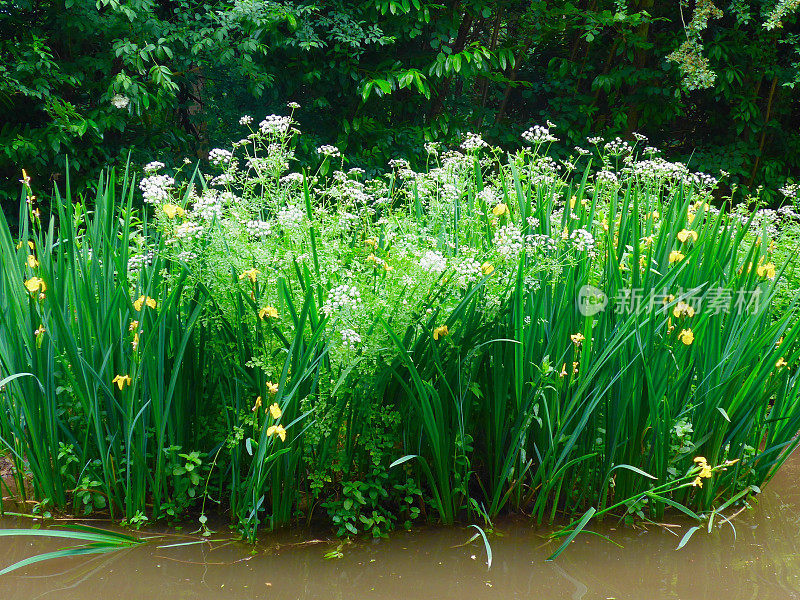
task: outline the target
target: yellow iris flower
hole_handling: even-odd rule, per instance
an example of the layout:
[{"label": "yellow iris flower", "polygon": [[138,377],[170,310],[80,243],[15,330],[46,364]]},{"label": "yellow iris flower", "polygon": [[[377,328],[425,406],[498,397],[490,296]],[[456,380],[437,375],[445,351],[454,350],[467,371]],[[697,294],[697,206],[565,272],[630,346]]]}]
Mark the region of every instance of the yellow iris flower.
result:
[{"label": "yellow iris flower", "polygon": [[277,319],[279,315],[276,308],[272,306],[266,306],[259,311],[259,319],[273,318]]},{"label": "yellow iris flower", "polygon": [[769,279],[773,279],[776,275],[776,270],[775,265],[771,262],[761,265],[757,267],[757,273],[760,277],[764,277]]},{"label": "yellow iris flower", "polygon": [[694,335],[691,329],[684,329],[679,332],[678,337],[682,343],[688,346],[692,344],[694,340]]},{"label": "yellow iris flower", "polygon": [[112,384],[116,384],[121,391],[125,385],[130,386],[132,382],[132,378],[128,375],[117,375],[112,379]]},{"label": "yellow iris flower", "polygon": [[157,306],[155,299],[151,298],[152,297],[141,295],[133,304],[135,311],[141,311],[143,306],[146,306],[155,309]]},{"label": "yellow iris flower", "polygon": [[694,308],[685,302],[679,301],[673,309],[673,315],[677,318],[684,316],[693,317],[695,313]]},{"label": "yellow iris flower", "polygon": [[445,336],[449,334],[449,330],[447,325],[443,325],[434,329],[433,334],[433,338],[438,341],[440,338]]},{"label": "yellow iris flower", "polygon": [[185,210],[181,207],[174,204],[168,203],[163,205],[162,209],[165,214],[168,218],[173,218],[177,215],[182,217],[185,216]]},{"label": "yellow iris flower", "polygon": [[491,212],[494,216],[499,217],[502,215],[509,213],[509,208],[505,203],[501,202],[494,207]]},{"label": "yellow iris flower", "polygon": [[30,293],[34,293],[40,290],[43,294],[47,289],[45,282],[41,278],[37,277],[32,277],[24,282],[25,287]]},{"label": "yellow iris flower", "polygon": [[267,428],[267,435],[270,437],[274,435],[280,436],[281,441],[285,441],[286,437],[286,431],[284,427],[280,425],[273,425]]},{"label": "yellow iris flower", "polygon": [[281,417],[282,413],[280,406],[276,403],[274,403],[270,405],[269,409],[270,415],[271,415],[273,419],[277,419]]},{"label": "yellow iris flower", "polygon": [[239,275],[239,280],[242,280],[248,277],[252,283],[256,282],[257,276],[260,271],[254,268],[247,270],[243,271],[243,273]]}]

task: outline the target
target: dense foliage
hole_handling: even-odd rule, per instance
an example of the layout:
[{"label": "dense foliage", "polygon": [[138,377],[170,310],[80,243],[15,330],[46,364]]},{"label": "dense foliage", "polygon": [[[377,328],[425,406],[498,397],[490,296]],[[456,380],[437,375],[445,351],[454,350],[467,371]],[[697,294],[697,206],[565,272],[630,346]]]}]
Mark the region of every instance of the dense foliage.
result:
[{"label": "dense foliage", "polygon": [[94,180],[102,164],[124,163],[130,151],[135,162],[146,162],[153,149],[169,147],[175,156],[203,157],[216,142],[229,139],[239,114],[275,112],[288,98],[302,104],[296,119],[319,136],[300,143],[297,156],[308,161],[318,143],[335,143],[356,165],[373,171],[392,158],[406,158],[419,166],[423,141],[457,141],[467,131],[479,131],[492,142],[511,146],[531,123],[553,120],[571,144],[582,144],[589,133],[629,138],[634,130],[646,134],[675,159],[691,160],[691,166],[708,172],[729,171],[728,182],[752,188],[763,184],[770,195],[800,168],[797,84],[800,41],[795,0],[736,0],[729,3],[639,0],[503,0],[338,0],[334,2],[255,0],[0,0],[0,102],[4,116],[0,129],[0,192],[8,209],[21,165],[40,180],[62,180],[68,156],[78,185]]},{"label": "dense foliage", "polygon": [[108,512],[137,526],[146,521],[226,511],[235,527],[252,540],[258,528],[323,517],[342,535],[365,533],[377,536],[418,519],[448,523],[521,511],[541,521],[589,507],[653,517],[674,506],[692,515],[744,497],[768,480],[798,443],[800,330],[793,292],[781,286],[800,218],[794,210],[720,210],[708,204],[718,180],[663,159],[653,147],[613,140],[559,162],[547,154],[555,134],[544,126],[524,132],[525,149],[508,154],[471,134],[456,151],[428,143],[429,168],[416,170],[396,159],[389,173],[370,178],[329,145],[318,148],[318,167],[311,176],[292,170],[297,137],[291,117],[271,115],[259,123],[241,118],[247,135],[230,149],[211,150],[211,174],[150,162],[138,182],[126,172],[119,197],[113,176],[103,178],[92,202],[61,198],[50,221],[43,220],[34,180],[24,178],[19,239],[0,221],[0,296],[0,439],[14,464],[18,491],[31,490],[41,507],[86,514]]}]

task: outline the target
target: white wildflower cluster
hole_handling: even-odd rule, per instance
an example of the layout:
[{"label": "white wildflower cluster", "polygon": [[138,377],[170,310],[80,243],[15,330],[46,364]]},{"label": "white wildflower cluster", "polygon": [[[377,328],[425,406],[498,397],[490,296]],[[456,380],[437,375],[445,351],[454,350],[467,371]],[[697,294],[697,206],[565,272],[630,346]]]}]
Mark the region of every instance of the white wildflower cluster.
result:
[{"label": "white wildflower cluster", "polygon": [[558,250],[558,244],[556,240],[545,234],[532,234],[525,237],[525,245],[527,250],[534,253],[552,253]]},{"label": "white wildflower cluster", "polygon": [[482,138],[479,134],[468,132],[465,138],[460,147],[467,152],[475,151],[479,149],[484,147],[488,147],[488,145]]},{"label": "white wildflower cluster", "polygon": [[590,232],[585,229],[577,229],[570,234],[570,239],[575,249],[580,253],[587,252],[590,256],[594,256],[595,242],[594,236]]},{"label": "white wildflower cluster", "polygon": [[352,351],[356,350],[359,344],[361,344],[362,340],[361,336],[357,332],[352,329],[347,328],[340,331],[341,336],[343,345]]},{"label": "white wildflower cluster", "polygon": [[427,142],[424,144],[424,148],[427,154],[434,156],[438,156],[439,152],[439,143],[435,142]]},{"label": "white wildflower cluster", "polygon": [[506,259],[512,259],[517,257],[523,246],[523,239],[520,231],[518,227],[512,223],[509,223],[500,228],[494,235],[493,242],[498,253]]},{"label": "white wildflower cluster", "polygon": [[638,141],[647,141],[648,139],[649,138],[645,135],[638,132],[632,132],[633,137]]},{"label": "white wildflower cluster", "polygon": [[340,285],[333,288],[329,291],[327,300],[322,309],[325,314],[329,316],[337,313],[356,310],[361,306],[361,296],[359,290],[354,286]]},{"label": "white wildflower cluster", "polygon": [[591,154],[591,151],[583,148],[579,146],[575,146],[574,148],[578,155],[583,156]]},{"label": "white wildflower cluster", "polygon": [[447,261],[440,251],[427,250],[420,260],[419,266],[422,270],[439,274],[443,273],[447,268]]},{"label": "white wildflower cluster", "polygon": [[350,169],[349,169],[347,173],[349,175],[355,177],[363,176],[366,172],[364,169],[358,167],[354,167]]},{"label": "white wildflower cluster", "polygon": [[393,169],[406,169],[410,168],[409,162],[405,159],[400,158],[398,159],[393,159],[389,160],[389,166]]},{"label": "white wildflower cluster", "polygon": [[239,124],[245,126],[252,124],[253,120],[252,116],[248,115],[243,115],[239,120]]},{"label": "white wildflower cluster", "polygon": [[800,198],[800,184],[796,183],[786,183],[783,187],[779,188],[779,192],[786,198],[791,200],[795,200]]},{"label": "white wildflower cluster", "polygon": [[455,150],[448,150],[442,154],[441,158],[443,171],[452,175],[462,171],[473,168],[472,160],[467,155]]},{"label": "white wildflower cluster", "polygon": [[337,157],[341,156],[341,152],[337,147],[330,145],[322,145],[316,149],[317,154],[322,156],[329,157]]},{"label": "white wildflower cluster", "polygon": [[644,150],[643,148],[643,153],[650,156],[655,156],[661,153],[660,149],[657,148],[652,146],[645,146]]},{"label": "white wildflower cluster", "polygon": [[260,238],[269,236],[272,231],[272,225],[270,222],[262,220],[249,220],[245,222],[245,227],[249,235]]},{"label": "white wildflower cluster", "polygon": [[694,173],[690,173],[684,178],[684,182],[688,184],[693,185],[701,189],[712,189],[717,185],[718,181],[715,177],[701,172]]},{"label": "white wildflower cluster", "polygon": [[365,205],[369,203],[374,199],[373,195],[367,192],[365,184],[361,182],[349,178],[345,172],[337,171],[334,175],[335,184],[326,191],[326,195],[341,202],[359,205]]},{"label": "white wildflower cluster", "polygon": [[529,166],[529,172],[532,183],[539,185],[553,185],[559,179],[559,172],[563,168],[555,160],[548,156],[542,156],[531,162]]},{"label": "white wildflower cluster", "polygon": [[619,137],[618,137],[604,145],[604,149],[607,154],[614,156],[626,155],[632,153],[633,147],[628,142],[623,140]]},{"label": "white wildflower cluster", "polygon": [[113,106],[118,109],[122,109],[127,108],[131,100],[126,96],[119,94],[115,94],[110,101]]},{"label": "white wildflower cluster", "polygon": [[259,129],[266,134],[277,134],[281,135],[287,133],[292,123],[291,117],[281,116],[272,114],[274,115],[269,115],[259,123]]},{"label": "white wildflower cluster", "polygon": [[528,143],[534,145],[539,145],[543,143],[555,142],[559,139],[550,133],[550,128],[538,125],[534,125],[522,134],[521,137]]},{"label": "white wildflower cluster", "polygon": [[142,267],[151,265],[154,257],[154,251],[148,251],[147,253],[130,256],[128,260],[128,272],[135,273],[141,271]]},{"label": "white wildflower cluster", "polygon": [[598,136],[593,136],[595,137],[588,137],[587,140],[588,143],[596,146],[603,142],[603,138]]},{"label": "white wildflower cluster", "polygon": [[625,168],[625,174],[629,173],[639,178],[659,181],[683,179],[689,172],[685,164],[678,162],[671,162],[658,157],[635,162],[629,167]]},{"label": "white wildflower cluster", "polygon": [[197,254],[192,251],[186,250],[177,254],[176,259],[177,261],[187,263],[191,262],[197,258]]},{"label": "white wildflower cluster", "polygon": [[192,208],[192,214],[203,221],[209,222],[221,218],[223,214],[224,202],[223,198],[230,197],[221,195],[217,190],[205,189],[200,196],[195,198]]},{"label": "white wildflower cluster", "polygon": [[209,152],[208,159],[211,164],[217,167],[226,167],[232,162],[233,156],[231,152],[225,149],[215,148]]},{"label": "white wildflower cluster", "polygon": [[465,258],[455,264],[455,278],[458,285],[463,288],[467,287],[472,283],[476,281],[481,277],[483,273],[481,265],[478,261],[473,258]]},{"label": "white wildflower cluster", "polygon": [[302,173],[293,172],[285,175],[280,178],[280,183],[287,186],[301,185],[303,181],[303,177]]},{"label": "white wildflower cluster", "polygon": [[210,184],[213,186],[226,186],[231,185],[235,183],[235,178],[233,174],[228,172],[224,172],[217,176],[210,179]]},{"label": "white wildflower cluster", "polygon": [[277,219],[281,228],[285,230],[295,228],[301,225],[305,216],[305,212],[299,205],[289,205],[280,209],[277,214]]},{"label": "white wildflower cluster", "polygon": [[246,167],[259,173],[265,172],[269,169],[270,161],[268,157],[248,157],[245,162]]},{"label": "white wildflower cluster", "polygon": [[498,202],[498,194],[493,187],[486,187],[477,194],[478,199],[479,199],[488,206],[495,206]]},{"label": "white wildflower cluster", "polygon": [[158,204],[163,203],[169,200],[171,191],[175,183],[174,179],[167,175],[161,175],[155,174],[144,178],[140,181],[139,186],[145,202],[151,204]]},{"label": "white wildflower cluster", "polygon": [[791,207],[792,206],[787,205],[782,207],[777,210],[778,214],[785,218],[797,221],[800,220],[800,214]]},{"label": "white wildflower cluster", "polygon": [[614,185],[618,184],[618,177],[614,172],[606,170],[602,170],[597,172],[595,176],[595,180],[597,184],[605,183],[610,185]]},{"label": "white wildflower cluster", "polygon": [[182,241],[190,241],[199,237],[203,234],[204,228],[203,226],[191,221],[186,221],[176,227],[174,233],[174,239]]},{"label": "white wildflower cluster", "polygon": [[441,189],[441,197],[443,202],[450,203],[454,203],[459,199],[460,195],[458,188],[454,184],[450,183],[445,183]]},{"label": "white wildflower cluster", "polygon": [[538,218],[531,216],[530,216],[526,218],[527,225],[528,223],[529,228],[534,229],[538,228],[540,224],[540,220]]},{"label": "white wildflower cluster", "polygon": [[153,161],[146,164],[143,169],[145,173],[152,173],[160,169],[165,167],[165,163],[158,161]]}]

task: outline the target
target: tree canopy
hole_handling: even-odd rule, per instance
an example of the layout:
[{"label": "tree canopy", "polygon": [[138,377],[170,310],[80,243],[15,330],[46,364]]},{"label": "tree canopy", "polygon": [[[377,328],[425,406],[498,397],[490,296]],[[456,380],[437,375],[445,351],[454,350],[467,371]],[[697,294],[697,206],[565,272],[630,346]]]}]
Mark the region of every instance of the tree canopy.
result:
[{"label": "tree canopy", "polygon": [[41,181],[63,179],[65,156],[79,185],[107,164],[153,160],[164,149],[193,158],[203,157],[210,147],[237,138],[240,115],[280,112],[289,100],[302,105],[295,115],[306,131],[297,156],[309,159],[318,143],[335,144],[363,168],[379,166],[395,156],[422,161],[425,140],[455,141],[471,130],[501,144],[514,144],[529,125],[551,121],[568,146],[586,144],[586,136],[629,136],[639,131],[677,159],[691,159],[693,168],[729,172],[732,184],[773,190],[799,172],[798,93],[800,46],[796,12],[799,0],[668,1],[642,0],[297,0],[0,0],[0,100],[5,116],[0,124],[0,190],[13,197],[21,166]]}]

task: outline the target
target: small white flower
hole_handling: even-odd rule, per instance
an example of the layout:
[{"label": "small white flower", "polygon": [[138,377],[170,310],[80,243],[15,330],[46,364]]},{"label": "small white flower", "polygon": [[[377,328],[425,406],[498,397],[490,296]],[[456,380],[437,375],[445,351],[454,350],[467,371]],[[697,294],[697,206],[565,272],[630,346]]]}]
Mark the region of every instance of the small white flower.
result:
[{"label": "small white flower", "polygon": [[341,156],[341,152],[335,146],[329,145],[323,145],[317,148],[317,154],[324,156],[331,157],[337,157]]},{"label": "small white flower", "polygon": [[248,115],[243,115],[239,120],[239,124],[242,125],[249,125],[253,122],[252,116]]},{"label": "small white flower", "polygon": [[233,156],[231,152],[227,150],[218,148],[214,148],[209,153],[208,158],[211,164],[218,167],[224,167],[230,164],[233,160]]},{"label": "small white flower", "polygon": [[447,262],[444,256],[440,252],[429,250],[422,257],[419,264],[422,270],[439,274],[443,273],[447,268]]},{"label": "small white flower", "polygon": [[115,94],[111,99],[111,103],[115,108],[119,109],[123,109],[129,106],[130,100],[128,97],[120,94]]},{"label": "small white flower", "polygon": [[522,134],[521,137],[527,142],[533,145],[539,145],[543,143],[559,141],[558,139],[550,133],[550,128],[538,125],[534,125]]}]

